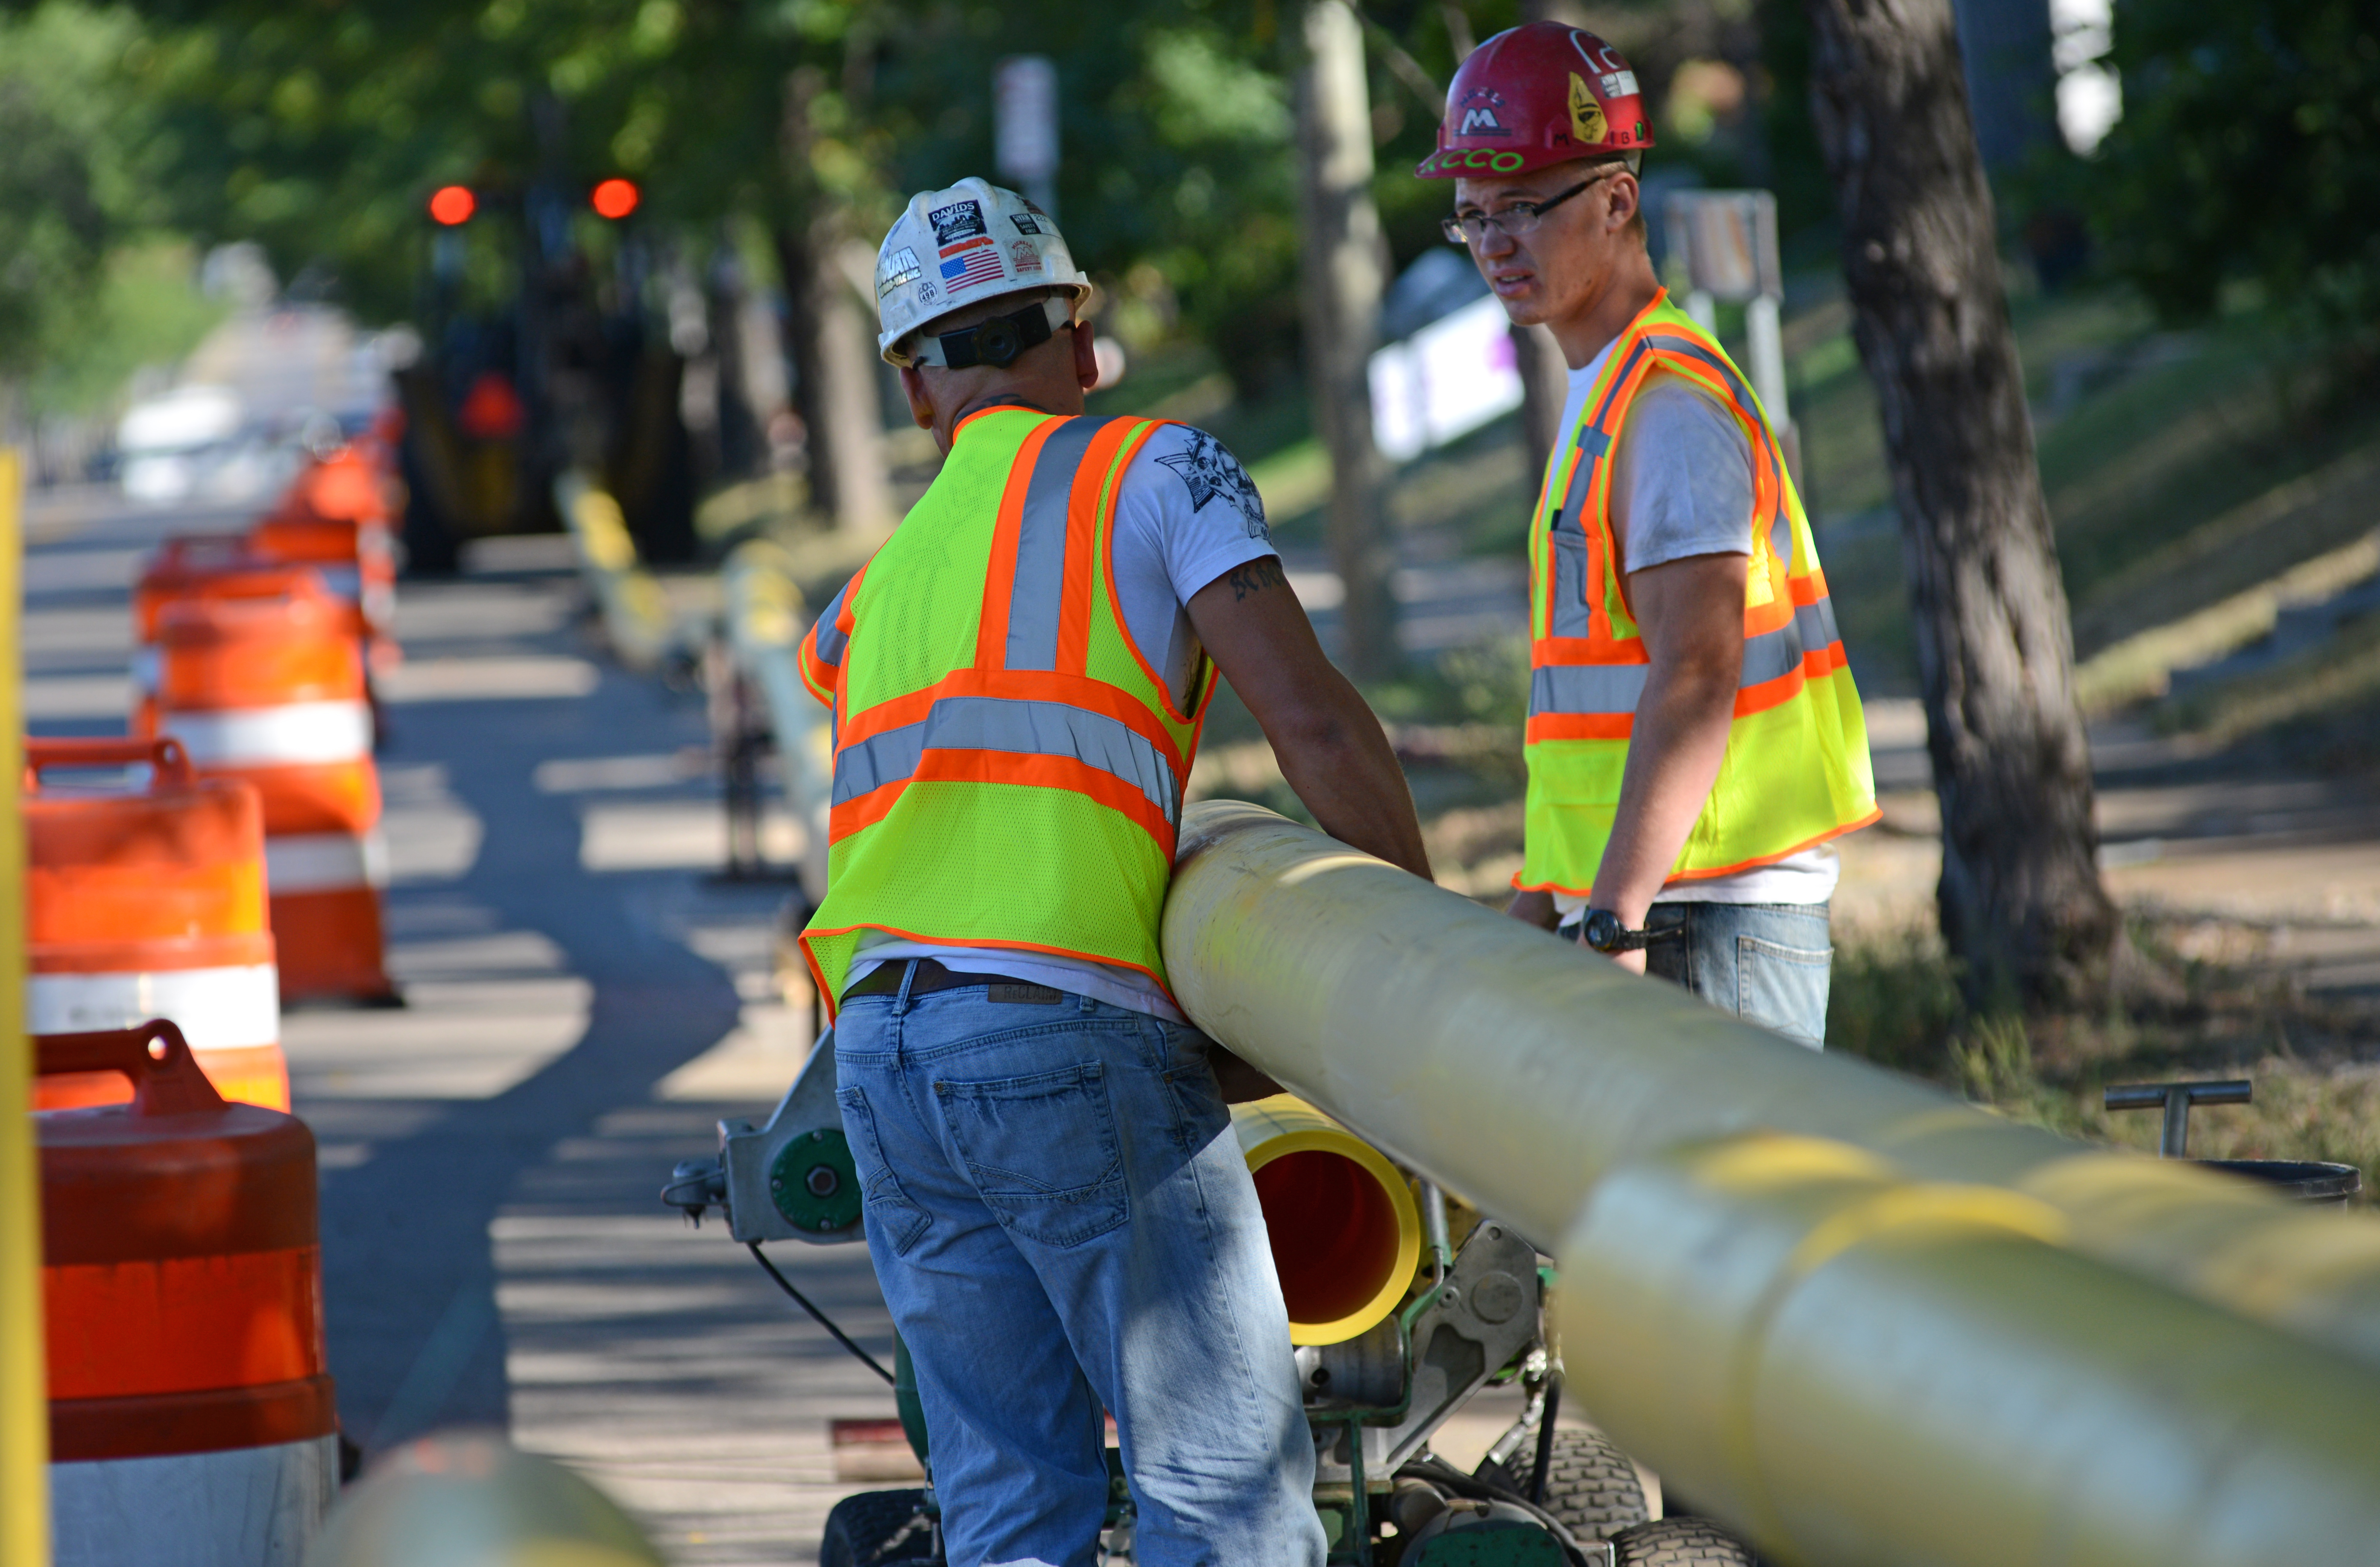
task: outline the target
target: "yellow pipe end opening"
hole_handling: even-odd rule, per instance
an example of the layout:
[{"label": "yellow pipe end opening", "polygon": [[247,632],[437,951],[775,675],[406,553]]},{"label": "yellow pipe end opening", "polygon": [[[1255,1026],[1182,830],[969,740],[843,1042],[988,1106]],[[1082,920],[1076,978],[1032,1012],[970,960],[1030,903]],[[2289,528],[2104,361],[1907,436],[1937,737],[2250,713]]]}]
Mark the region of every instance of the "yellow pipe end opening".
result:
[{"label": "yellow pipe end opening", "polygon": [[1348,1130],[1295,1097],[1285,1094],[1233,1108],[1233,1121],[1264,1213],[1295,1345],[1324,1345],[1352,1340],[1386,1318],[1402,1301],[1418,1267],[1421,1246],[1420,1217],[1407,1179],[1383,1155]]}]

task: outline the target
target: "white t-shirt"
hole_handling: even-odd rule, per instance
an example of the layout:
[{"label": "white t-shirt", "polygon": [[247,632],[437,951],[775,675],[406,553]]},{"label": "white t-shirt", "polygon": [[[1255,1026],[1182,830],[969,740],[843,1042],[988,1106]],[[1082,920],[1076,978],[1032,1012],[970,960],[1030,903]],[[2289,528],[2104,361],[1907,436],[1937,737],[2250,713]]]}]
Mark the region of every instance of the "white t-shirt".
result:
[{"label": "white t-shirt", "polygon": [[[1718,399],[1688,379],[1657,367],[1634,396],[1612,456],[1610,519],[1619,558],[1627,573],[1697,555],[1748,553],[1755,485],[1751,443]],[[1670,884],[1655,896],[1655,903],[1816,904],[1829,901],[1840,876],[1840,857],[1829,843],[1734,875]],[[1587,396],[1611,352],[1609,345],[1585,367],[1570,372],[1570,389],[1560,426],[1566,443],[1575,438]],[[1557,892],[1554,902],[1564,924],[1583,916],[1587,900]]]},{"label": "white t-shirt", "polygon": [[[1177,707],[1183,707],[1202,650],[1186,612],[1187,600],[1239,565],[1275,555],[1259,494],[1240,462],[1213,436],[1192,427],[1167,424],[1153,435],[1129,466],[1118,492],[1112,559],[1120,610],[1132,638],[1169,686]],[[855,983],[884,961],[930,956],[955,972],[1001,974],[1181,1022],[1185,1021],[1154,980],[1135,970],[1031,952],[937,945],[878,933],[863,934],[848,980]]]}]

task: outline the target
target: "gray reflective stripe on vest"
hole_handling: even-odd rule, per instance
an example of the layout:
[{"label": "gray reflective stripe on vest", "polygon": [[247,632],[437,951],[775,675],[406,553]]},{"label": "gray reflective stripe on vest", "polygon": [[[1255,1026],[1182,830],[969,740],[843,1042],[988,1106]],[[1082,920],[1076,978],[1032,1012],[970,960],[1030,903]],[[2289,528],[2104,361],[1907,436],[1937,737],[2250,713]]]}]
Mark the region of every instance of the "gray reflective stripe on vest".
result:
[{"label": "gray reflective stripe on vest", "polygon": [[840,667],[849,638],[838,626],[850,589],[848,580],[830,601],[816,622],[815,650],[820,661],[831,666]]},{"label": "gray reflective stripe on vest", "polygon": [[1546,713],[1591,714],[1634,713],[1649,670],[1645,664],[1618,665],[1548,665],[1532,671],[1530,715]]},{"label": "gray reflective stripe on vest", "polygon": [[1171,824],[1178,825],[1178,799],[1173,773],[1156,744],[1117,719],[1061,703],[965,696],[936,700],[925,719],[853,744],[836,755],[832,804],[842,805],[888,784],[913,778],[929,749],[978,750],[1067,758],[1111,775],[1140,791]]},{"label": "gray reflective stripe on vest", "polygon": [[[1649,672],[1647,664],[1633,664],[1540,666],[1532,671],[1530,713],[1603,714],[1634,713]],[[1797,607],[1794,619],[1783,627],[1745,639],[1739,691],[1786,676],[1802,667],[1805,647],[1826,648],[1835,639],[1811,640],[1820,629],[1831,634],[1833,618],[1823,604]]]},{"label": "gray reflective stripe on vest", "polygon": [[1559,638],[1585,638],[1590,635],[1592,616],[1586,599],[1586,542],[1582,520],[1584,506],[1592,485],[1595,463],[1609,454],[1611,437],[1600,428],[1619,391],[1638,360],[1648,350],[1641,340],[1608,383],[1604,398],[1590,416],[1584,416],[1574,444],[1582,455],[1548,529],[1554,543],[1554,577],[1549,635]]},{"label": "gray reflective stripe on vest", "polygon": [[1017,541],[1004,658],[1010,670],[1050,671],[1056,668],[1070,501],[1075,475],[1091,443],[1106,420],[1087,417],[1071,418],[1051,432],[1039,450],[1027,487]]}]

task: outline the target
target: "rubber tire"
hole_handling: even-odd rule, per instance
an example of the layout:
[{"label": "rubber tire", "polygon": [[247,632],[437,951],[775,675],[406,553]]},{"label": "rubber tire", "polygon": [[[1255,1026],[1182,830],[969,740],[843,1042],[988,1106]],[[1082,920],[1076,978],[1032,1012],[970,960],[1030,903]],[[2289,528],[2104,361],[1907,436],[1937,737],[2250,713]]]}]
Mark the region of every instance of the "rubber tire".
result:
[{"label": "rubber tire", "polygon": [[[1621,1531],[1647,1522],[1649,1512],[1635,1466],[1598,1431],[1557,1427],[1548,1460],[1549,1473],[1540,1505],[1582,1539],[1609,1540]],[[1534,1472],[1535,1432],[1514,1456],[1528,1459],[1515,1470],[1515,1488],[1527,1496]]]},{"label": "rubber tire", "polygon": [[894,1567],[898,1564],[936,1562],[941,1558],[928,1552],[929,1535],[922,1530],[907,1535],[894,1555],[883,1555],[883,1548],[921,1511],[926,1493],[920,1488],[856,1493],[836,1503],[827,1517],[819,1555],[820,1567]]},{"label": "rubber tire", "polygon": [[1707,1519],[1683,1517],[1643,1523],[1611,1537],[1617,1567],[1755,1567],[1751,1551]]}]

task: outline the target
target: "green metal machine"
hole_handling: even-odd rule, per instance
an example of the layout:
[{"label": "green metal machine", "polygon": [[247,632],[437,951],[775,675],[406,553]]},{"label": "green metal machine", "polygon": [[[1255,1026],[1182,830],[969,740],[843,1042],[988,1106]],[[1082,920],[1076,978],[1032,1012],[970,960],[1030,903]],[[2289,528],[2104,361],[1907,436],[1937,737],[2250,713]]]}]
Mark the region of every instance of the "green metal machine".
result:
[{"label": "green metal machine", "polygon": [[[1365,1567],[1749,1567],[1750,1552],[1706,1520],[1651,1519],[1636,1467],[1596,1430],[1559,1426],[1560,1374],[1547,1345],[1546,1302],[1554,1273],[1536,1247],[1501,1221],[1464,1215],[1450,1224],[1448,1203],[1433,1185],[1416,1183],[1426,1240],[1423,1259],[1397,1308],[1367,1330],[1337,1343],[1300,1346],[1293,1354],[1317,1452],[1316,1502],[1335,1562]],[[835,1100],[832,1037],[821,1042],[767,1124],[722,1122],[720,1157],[679,1165],[662,1198],[694,1217],[721,1206],[732,1238],[751,1247],[782,1288],[892,1383],[904,1431],[929,1477],[931,1448],[905,1345],[897,1345],[891,1372],[857,1349],[769,1262],[759,1247],[772,1240],[839,1245],[861,1239],[859,1188]],[[939,1502],[927,1485],[851,1495],[831,1512],[820,1549],[821,1567],[919,1567],[941,1561]],[[1430,1439],[1482,1390],[1520,1384],[1527,1395],[1523,1414],[1468,1473],[1432,1453]],[[1100,1560],[1133,1561],[1134,1510],[1117,1450],[1110,1448],[1111,1500]]]}]

